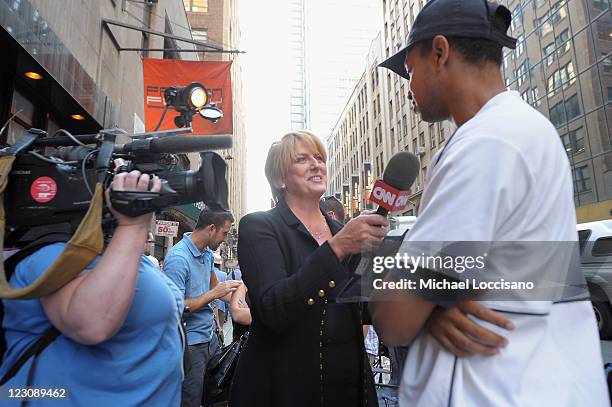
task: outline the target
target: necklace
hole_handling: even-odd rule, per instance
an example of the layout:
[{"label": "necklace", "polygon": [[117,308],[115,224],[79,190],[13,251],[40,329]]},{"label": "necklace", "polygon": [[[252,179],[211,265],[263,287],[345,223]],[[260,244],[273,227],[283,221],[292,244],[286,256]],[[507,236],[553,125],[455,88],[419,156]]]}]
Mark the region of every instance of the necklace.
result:
[{"label": "necklace", "polygon": [[311,235],[317,240],[321,239],[321,238],[326,231],[328,227],[327,222],[326,224],[325,218],[323,218],[323,222],[321,230],[318,232],[314,232],[312,229],[312,227],[308,228],[307,228]]}]

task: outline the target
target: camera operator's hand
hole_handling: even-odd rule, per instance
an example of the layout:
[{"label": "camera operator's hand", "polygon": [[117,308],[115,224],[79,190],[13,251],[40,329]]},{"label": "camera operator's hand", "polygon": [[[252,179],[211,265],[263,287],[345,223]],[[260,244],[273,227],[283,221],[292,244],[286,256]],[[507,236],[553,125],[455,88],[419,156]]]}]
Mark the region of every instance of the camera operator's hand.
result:
[{"label": "camera operator's hand", "polygon": [[[155,175],[151,178],[148,174],[144,174],[139,171],[135,170],[128,173],[124,172],[116,173],[109,188],[106,192],[107,204],[112,213],[117,220],[118,226],[141,225],[148,226],[152,213],[132,218],[122,214],[113,209],[109,198],[109,190],[122,191],[144,191],[159,192],[161,188],[161,180]],[[115,164],[116,171],[124,163],[122,159],[116,159]],[[149,183],[152,178],[152,185],[149,190]]]},{"label": "camera operator's hand", "polygon": [[379,246],[389,230],[389,222],[386,218],[371,211],[364,211],[361,215],[351,220],[333,237],[328,242],[337,257],[341,260],[350,255],[373,250]]},{"label": "camera operator's hand", "polygon": [[[118,222],[118,226],[114,231],[113,236],[100,259],[89,272],[83,273],[55,292],[41,299],[46,314],[53,325],[64,335],[77,342],[88,345],[102,343],[115,334],[121,328],[130,309],[136,289],[136,282],[141,263],[141,257],[148,230],[151,214],[131,218],[113,211],[109,198],[110,188],[120,191],[159,191],[161,186],[159,178],[153,177],[152,187],[149,189],[150,176],[136,171],[116,174],[106,194],[107,204]],[[122,160],[115,160],[116,168],[122,165]]]},{"label": "camera operator's hand", "polygon": [[241,281],[233,280],[225,280],[227,281],[220,282],[210,291],[214,299],[219,299],[224,297],[229,294],[235,292],[242,283]]}]

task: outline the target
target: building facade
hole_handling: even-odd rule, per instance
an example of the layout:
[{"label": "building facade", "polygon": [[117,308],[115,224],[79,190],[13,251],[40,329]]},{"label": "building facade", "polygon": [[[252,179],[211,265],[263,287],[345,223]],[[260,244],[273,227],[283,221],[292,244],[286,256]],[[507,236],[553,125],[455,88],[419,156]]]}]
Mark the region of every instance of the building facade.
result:
[{"label": "building facade", "polygon": [[[2,97],[0,101],[0,117],[3,123],[14,114],[14,118],[0,142],[11,145],[27,127],[36,126],[52,133],[60,127],[77,132],[117,126],[129,131],[142,130],[144,120],[142,56],[147,56],[142,52],[120,52],[119,47],[142,47],[163,48],[164,38],[156,36],[145,36],[143,32],[121,28],[104,28],[103,18],[161,32],[168,32],[167,21],[172,21],[173,32],[178,35],[190,36],[185,12],[179,0],[162,0],[154,6],[117,0],[97,1],[66,0],[59,8],[55,2],[36,0],[2,1],[0,3],[0,37],[5,56],[1,69]],[[182,43],[178,47],[189,49],[194,45]],[[196,55],[185,53],[184,58],[193,59]],[[149,55],[161,58],[164,54],[157,52]],[[34,75],[24,76],[32,71]]]},{"label": "building facade", "polygon": [[[504,49],[503,73],[508,88],[519,92],[526,101],[550,119],[557,129],[568,154],[572,167],[578,222],[612,218],[611,148],[612,118],[612,15],[609,1],[579,0],[546,1],[542,0],[502,2],[513,12],[511,35],[518,39],[517,48],[513,50]],[[456,127],[450,122],[430,124],[420,120],[408,98],[408,82],[387,70],[375,66],[403,47],[414,19],[426,1],[384,0],[381,4],[384,16],[382,34],[373,41],[362,79],[355,89],[327,142],[330,153],[329,170],[329,192],[342,196],[349,216],[367,207],[366,195],[374,179],[382,177],[385,163],[398,151],[409,151],[420,157],[421,171],[413,186],[411,198],[404,214],[415,215],[431,158],[445,143]],[[353,189],[355,179],[360,181]]]},{"label": "building facade", "polygon": [[[64,0],[59,8],[56,2],[40,0],[0,0],[0,43],[4,56],[0,72],[0,123],[8,125],[0,137],[2,145],[11,145],[31,127],[41,128],[52,135],[60,128],[75,134],[93,134],[104,128],[120,127],[128,133],[144,132],[144,106],[143,57],[166,59],[199,60],[195,45],[180,40],[193,38],[184,3],[179,0],[166,0],[135,2],[124,0]],[[156,219],[180,221],[180,231],[192,230],[199,211],[198,205],[185,205],[158,211]],[[230,187],[230,201],[239,217],[243,209],[241,164],[237,167],[230,164],[228,175]],[[162,258],[168,248],[174,243],[174,239],[158,236],[150,249],[158,258]],[[244,159],[244,142],[235,142],[233,150],[221,152],[229,162],[241,163]],[[196,169],[200,167],[199,154],[179,155],[179,164],[182,169]],[[244,127],[240,119],[240,95],[234,97],[234,129],[237,134],[244,134]],[[228,9],[228,15],[233,16],[227,30],[231,42],[237,42],[239,35],[236,14]],[[232,73],[235,89],[241,89],[240,72],[238,68]],[[130,140],[122,135],[117,142],[124,143]]]},{"label": "building facade", "polygon": [[[308,0],[306,41],[307,51],[306,69],[308,73],[308,92],[310,125],[309,129],[321,137],[328,137],[347,100],[361,76],[363,69],[363,62],[371,42],[378,32],[382,21],[382,10],[378,1],[367,0]],[[348,11],[350,11],[350,18],[342,18]]]},{"label": "building facade", "polygon": [[[246,147],[242,85],[242,69],[240,53],[232,52],[218,52],[208,51],[198,53],[199,59],[203,61],[232,61],[232,67],[231,71],[233,100],[233,145],[231,149],[219,151],[226,160],[228,167],[227,179],[229,190],[229,204],[237,222],[246,211],[246,180],[245,176],[246,158]],[[183,0],[194,39],[215,45],[229,51],[239,50],[240,44],[240,31],[237,0]]]},{"label": "building facade", "polygon": [[290,83],[289,90],[289,130],[295,130],[310,129],[310,119],[309,115],[310,103],[308,91],[308,72],[306,68],[306,62],[308,57],[307,50],[307,38],[306,34],[307,28],[306,24],[307,6],[307,0],[290,0],[288,4],[289,40],[289,68],[290,66],[289,79]]}]

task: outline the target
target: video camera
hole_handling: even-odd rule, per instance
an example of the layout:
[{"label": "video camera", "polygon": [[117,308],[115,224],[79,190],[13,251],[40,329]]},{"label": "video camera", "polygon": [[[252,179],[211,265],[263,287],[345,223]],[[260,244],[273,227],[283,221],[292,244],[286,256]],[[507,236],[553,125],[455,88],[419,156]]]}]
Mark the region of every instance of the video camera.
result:
[{"label": "video camera", "polygon": [[[231,148],[231,136],[179,136],[192,130],[188,128],[150,132],[132,135],[132,141],[125,144],[116,144],[118,135],[128,135],[121,129],[106,129],[90,135],[73,135],[62,129],[49,138],[44,131],[32,128],[12,146],[0,150],[0,155],[12,155],[16,157],[8,178],[8,185],[5,192],[6,226],[5,246],[21,247],[60,224],[65,228],[68,223],[74,231],[88,209],[96,183],[100,182],[106,190],[114,176],[115,172],[114,159],[123,158],[128,164],[117,169],[118,172],[138,170],[144,173],[155,174],[162,180],[161,192],[110,191],[110,200],[114,209],[123,214],[133,217],[169,207],[203,201],[212,210],[228,210],[227,196],[228,189],[225,177],[226,165],[224,158],[209,150]],[[201,166],[197,171],[182,171],[177,166],[178,159],[174,154],[200,152]],[[102,221],[105,230],[112,229],[114,222],[109,210],[105,208]],[[39,230],[32,234],[32,229]]]}]

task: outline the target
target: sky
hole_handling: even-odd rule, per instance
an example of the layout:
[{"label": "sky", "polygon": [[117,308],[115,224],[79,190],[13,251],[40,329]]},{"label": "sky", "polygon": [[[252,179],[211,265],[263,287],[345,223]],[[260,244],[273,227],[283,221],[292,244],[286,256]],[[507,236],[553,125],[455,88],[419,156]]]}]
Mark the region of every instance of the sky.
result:
[{"label": "sky", "polygon": [[286,0],[263,0],[259,1],[243,0],[240,3],[241,49],[247,52],[241,56],[244,102],[246,119],[247,159],[246,175],[247,179],[247,212],[269,209],[271,196],[270,189],[264,174],[264,165],[268,149],[271,144],[287,132],[289,111],[288,95],[289,83],[288,73],[289,63],[287,55],[288,43],[287,9]]},{"label": "sky", "polygon": [[[289,95],[290,81],[288,7],[288,0],[240,0],[239,5],[239,14],[241,35],[240,49],[247,52],[241,56],[247,150],[246,180],[247,188],[247,212],[270,209],[271,196],[269,185],[264,174],[264,165],[267,153],[271,143],[278,140],[289,131]],[[314,79],[320,79],[310,82],[313,97],[317,95],[316,83],[326,79],[324,73],[318,72],[316,60],[321,60],[319,71],[326,68],[325,61],[329,59],[326,55],[338,48],[329,42],[334,39],[345,48],[349,46],[363,48],[363,60],[360,64],[353,59],[349,63],[358,65],[351,72],[358,72],[358,78],[365,67],[366,57],[371,40],[363,39],[354,43],[343,40],[343,32],[353,29],[350,36],[354,38],[356,30],[366,36],[371,35],[373,39],[376,35],[374,28],[381,23],[382,16],[376,13],[381,4],[376,0],[355,0],[363,7],[334,9],[324,0],[307,0],[310,7],[309,15],[321,29],[313,30],[312,42],[317,48],[315,61],[308,61]],[[319,134],[323,141],[328,134]],[[326,120],[333,125],[334,120]],[[369,31],[365,34],[366,25]]]}]

